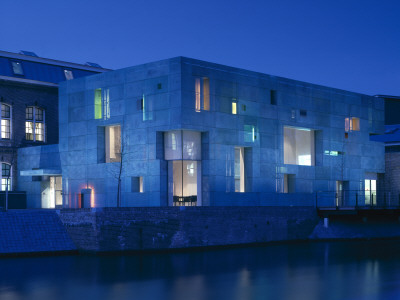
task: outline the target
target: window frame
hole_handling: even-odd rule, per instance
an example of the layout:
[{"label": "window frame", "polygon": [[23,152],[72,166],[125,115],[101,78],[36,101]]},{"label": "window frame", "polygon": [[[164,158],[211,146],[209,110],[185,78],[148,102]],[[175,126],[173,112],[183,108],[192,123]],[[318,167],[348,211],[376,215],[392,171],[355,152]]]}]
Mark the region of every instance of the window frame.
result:
[{"label": "window frame", "polygon": [[[25,110],[25,140],[35,142],[41,142],[45,143],[46,141],[46,135],[45,114],[45,109],[42,108],[37,106],[27,106]],[[28,113],[27,111],[28,109],[32,109],[32,118],[30,119],[27,117]],[[42,111],[42,115],[41,120],[37,118],[38,112],[38,111]],[[27,132],[28,127],[28,123],[31,123],[32,125],[29,129],[33,132]],[[32,139],[28,138],[27,137],[28,134],[32,134]],[[42,124],[42,128],[38,128],[38,124]],[[38,134],[38,129],[40,130],[42,134]],[[42,139],[38,139],[38,136],[42,136]]]},{"label": "window frame", "polygon": [[[0,138],[3,140],[11,140],[12,138],[12,105],[5,103],[1,103],[0,110],[1,110],[0,117]],[[5,120],[9,122],[8,127],[9,132],[5,131],[4,131],[6,134],[7,132],[9,137],[3,137],[3,120]],[[9,117],[3,116],[3,111],[4,113],[3,106],[7,106],[9,109]]]},{"label": "window frame", "polygon": [[211,109],[211,103],[210,82],[210,78],[206,76],[196,76],[195,79],[195,111],[197,112],[206,111],[210,111]]},{"label": "window frame", "polygon": [[[2,170],[1,179],[1,183],[0,190],[2,191],[6,191],[5,187],[7,186],[7,182],[5,182],[5,184],[2,183],[7,179],[7,177],[3,177],[3,165],[5,165],[9,166],[9,177],[8,175],[9,180],[8,184],[9,188],[8,191],[12,191],[12,176],[13,174],[12,169],[12,165],[10,163],[2,162],[1,163]],[[4,190],[3,187],[3,185],[4,186]]]}]

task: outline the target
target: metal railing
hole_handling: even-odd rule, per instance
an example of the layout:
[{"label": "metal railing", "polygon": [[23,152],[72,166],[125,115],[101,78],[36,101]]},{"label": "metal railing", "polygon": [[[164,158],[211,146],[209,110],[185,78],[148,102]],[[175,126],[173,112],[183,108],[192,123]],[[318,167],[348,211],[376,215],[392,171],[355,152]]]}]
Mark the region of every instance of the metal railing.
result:
[{"label": "metal railing", "polygon": [[343,190],[339,192],[335,191],[320,191],[316,192],[316,207],[319,208],[330,207],[328,208],[336,207],[337,209],[342,208],[400,208],[400,194],[399,192],[383,190],[361,191],[359,190]]}]

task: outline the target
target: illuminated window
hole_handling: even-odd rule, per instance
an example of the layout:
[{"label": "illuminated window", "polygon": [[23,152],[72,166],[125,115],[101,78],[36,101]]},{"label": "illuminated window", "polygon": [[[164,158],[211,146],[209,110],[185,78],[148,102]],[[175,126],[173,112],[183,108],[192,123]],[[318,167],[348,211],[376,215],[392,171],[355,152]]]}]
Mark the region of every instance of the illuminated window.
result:
[{"label": "illuminated window", "polygon": [[284,127],[284,164],[289,164],[310,166],[314,165],[314,156],[315,152],[314,143],[314,130],[304,128]]},{"label": "illuminated window", "polygon": [[345,130],[346,132],[353,131],[359,131],[360,129],[360,122],[359,118],[355,117],[351,117],[349,118],[345,118]]},{"label": "illuminated window", "polygon": [[245,192],[245,176],[244,155],[244,148],[242,147],[235,147],[234,173],[235,183],[235,192]]},{"label": "illuminated window", "polygon": [[209,78],[205,77],[201,78],[196,78],[195,81],[195,108],[197,112],[201,112],[199,111],[204,110],[210,111],[210,95]]},{"label": "illuminated window", "polygon": [[70,80],[74,79],[73,72],[70,70],[66,70],[65,68],[64,73],[66,80]]},{"label": "illuminated window", "polygon": [[6,191],[6,189],[9,191],[11,191],[11,165],[6,163],[2,163],[2,170],[1,185],[1,189],[2,191]]},{"label": "illuminated window", "polygon": [[120,125],[116,125],[114,126],[106,126],[105,129],[105,161],[106,163],[115,162],[121,162],[121,127]]},{"label": "illuminated window", "polygon": [[13,61],[11,62],[13,73],[16,75],[24,75],[23,68],[22,69],[22,64],[19,62]]},{"label": "illuminated window", "polygon": [[105,89],[103,90],[100,88],[95,90],[94,95],[94,113],[95,119],[102,119],[106,120],[110,118],[110,107],[109,103],[110,99],[109,93],[109,89]]},{"label": "illuminated window", "polygon": [[33,107],[26,107],[26,120],[25,124],[26,140],[35,141],[39,141],[44,142],[45,140],[45,113],[43,109],[36,107],[31,106]]},{"label": "illuminated window", "polygon": [[244,141],[247,142],[255,142],[256,138],[257,140],[256,127],[252,125],[251,125],[244,125]]},{"label": "illuminated window", "polygon": [[1,104],[1,138],[4,139],[10,139],[11,137],[11,106],[6,104]]},{"label": "illuminated window", "polygon": [[232,114],[237,114],[237,102],[238,101],[234,100],[232,102]]}]

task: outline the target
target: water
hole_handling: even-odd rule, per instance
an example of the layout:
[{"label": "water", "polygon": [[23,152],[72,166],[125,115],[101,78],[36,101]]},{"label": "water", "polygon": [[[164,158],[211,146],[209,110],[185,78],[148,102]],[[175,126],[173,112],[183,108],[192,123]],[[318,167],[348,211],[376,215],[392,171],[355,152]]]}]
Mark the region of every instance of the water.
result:
[{"label": "water", "polygon": [[303,243],[234,249],[185,253],[113,256],[70,256],[52,257],[6,258],[0,259],[0,300],[19,299],[154,299],[180,299],[185,300],[216,299],[220,300],[267,299],[400,299],[400,241],[374,241]]}]

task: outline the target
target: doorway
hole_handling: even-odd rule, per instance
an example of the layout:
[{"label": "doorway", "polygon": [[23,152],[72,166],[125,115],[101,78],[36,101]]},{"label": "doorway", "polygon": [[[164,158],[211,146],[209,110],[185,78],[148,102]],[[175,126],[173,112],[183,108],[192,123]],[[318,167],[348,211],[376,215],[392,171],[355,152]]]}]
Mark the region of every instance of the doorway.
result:
[{"label": "doorway", "polygon": [[372,179],[365,179],[365,205],[375,206],[377,205],[376,192],[376,180]]},{"label": "doorway", "polygon": [[42,208],[62,208],[63,205],[62,200],[62,176],[50,176],[49,175],[48,180],[42,180],[41,183],[41,196]]}]

